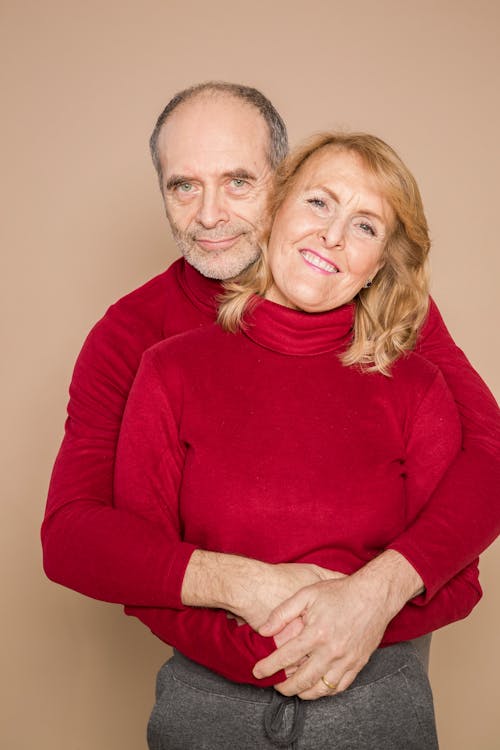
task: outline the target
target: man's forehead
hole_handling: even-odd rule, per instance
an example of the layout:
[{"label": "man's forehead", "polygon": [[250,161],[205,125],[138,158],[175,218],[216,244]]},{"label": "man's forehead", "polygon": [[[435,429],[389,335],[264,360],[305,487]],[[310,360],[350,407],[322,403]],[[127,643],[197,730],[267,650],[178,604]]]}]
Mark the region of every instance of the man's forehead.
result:
[{"label": "man's forehead", "polygon": [[262,162],[268,160],[269,148],[269,132],[266,122],[258,110],[246,102],[230,97],[196,97],[194,101],[188,101],[179,106],[166,121],[159,135],[158,144],[159,153],[164,169],[184,172],[190,168],[201,167],[215,171],[224,171],[242,168],[251,169],[262,169]]}]

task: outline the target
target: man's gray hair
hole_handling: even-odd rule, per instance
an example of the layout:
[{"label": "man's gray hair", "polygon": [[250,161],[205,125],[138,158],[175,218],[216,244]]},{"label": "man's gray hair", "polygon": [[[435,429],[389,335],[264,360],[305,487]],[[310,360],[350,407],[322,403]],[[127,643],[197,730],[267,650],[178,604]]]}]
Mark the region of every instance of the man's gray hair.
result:
[{"label": "man's gray hair", "polygon": [[288,152],[288,138],[285,123],[271,102],[257,89],[243,85],[219,81],[208,81],[185,89],[177,93],[168,103],[158,118],[150,139],[150,149],[154,165],[158,174],[161,190],[162,188],[162,170],[158,147],[158,138],[163,125],[172,112],[181,104],[200,94],[222,94],[248,102],[258,110],[266,122],[269,132],[269,161],[272,168],[276,169],[279,163],[284,159]]}]

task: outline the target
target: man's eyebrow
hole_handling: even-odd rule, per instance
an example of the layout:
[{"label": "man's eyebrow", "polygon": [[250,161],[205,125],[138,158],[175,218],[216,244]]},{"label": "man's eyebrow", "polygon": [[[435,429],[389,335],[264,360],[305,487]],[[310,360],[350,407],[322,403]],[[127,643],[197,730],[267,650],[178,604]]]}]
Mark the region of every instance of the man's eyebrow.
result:
[{"label": "man's eyebrow", "polygon": [[[221,175],[223,179],[237,179],[253,181],[257,179],[256,175],[244,168],[234,168],[236,169],[226,171]],[[195,181],[194,178],[185,175],[177,174],[172,174],[165,184],[166,190],[171,190],[183,184]]]},{"label": "man's eyebrow", "polygon": [[188,177],[181,175],[177,175],[173,174],[167,181],[165,186],[167,190],[172,189],[181,185],[185,183],[190,183],[192,180]]},{"label": "man's eyebrow", "polygon": [[257,179],[256,175],[250,172],[244,168],[237,168],[223,173],[223,177],[232,179],[255,180]]}]

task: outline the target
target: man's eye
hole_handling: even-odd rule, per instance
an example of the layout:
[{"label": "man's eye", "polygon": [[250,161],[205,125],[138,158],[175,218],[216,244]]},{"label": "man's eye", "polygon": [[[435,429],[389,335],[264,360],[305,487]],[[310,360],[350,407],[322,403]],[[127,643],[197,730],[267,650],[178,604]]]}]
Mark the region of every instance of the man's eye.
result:
[{"label": "man's eye", "polygon": [[187,183],[182,183],[177,186],[177,189],[182,192],[190,192],[192,189],[192,185],[193,184],[185,182]]},{"label": "man's eye", "polygon": [[243,187],[246,183],[246,181],[242,178],[233,178],[232,181],[232,185],[237,188],[239,188]]}]

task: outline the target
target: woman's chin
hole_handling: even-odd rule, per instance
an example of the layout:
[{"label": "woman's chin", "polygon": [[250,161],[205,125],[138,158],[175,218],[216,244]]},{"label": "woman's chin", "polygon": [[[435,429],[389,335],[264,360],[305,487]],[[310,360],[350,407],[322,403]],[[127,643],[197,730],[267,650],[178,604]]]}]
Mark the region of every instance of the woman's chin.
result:
[{"label": "woman's chin", "polygon": [[310,296],[304,295],[295,297],[291,301],[295,308],[307,313],[319,313],[328,312],[340,306],[345,303],[332,299],[319,298],[315,296]]}]

